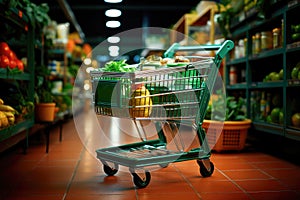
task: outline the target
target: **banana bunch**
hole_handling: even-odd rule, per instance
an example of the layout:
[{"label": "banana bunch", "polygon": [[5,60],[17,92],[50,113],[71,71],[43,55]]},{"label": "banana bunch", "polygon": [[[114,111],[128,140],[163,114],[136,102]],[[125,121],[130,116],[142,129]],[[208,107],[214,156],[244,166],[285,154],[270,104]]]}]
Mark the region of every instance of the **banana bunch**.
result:
[{"label": "banana bunch", "polygon": [[0,97],[0,128],[4,128],[14,124],[15,120],[15,116],[16,110],[12,107],[8,105],[5,105],[3,100]]}]

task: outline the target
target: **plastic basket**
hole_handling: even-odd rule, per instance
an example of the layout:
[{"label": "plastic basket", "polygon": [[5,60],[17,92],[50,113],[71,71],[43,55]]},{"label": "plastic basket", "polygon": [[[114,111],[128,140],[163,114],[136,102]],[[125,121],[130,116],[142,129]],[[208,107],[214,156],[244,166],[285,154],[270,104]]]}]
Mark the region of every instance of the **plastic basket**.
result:
[{"label": "plastic basket", "polygon": [[207,134],[208,143],[210,144],[214,144],[214,145],[211,150],[214,150],[218,152],[223,151],[235,150],[239,151],[244,149],[248,132],[249,127],[250,128],[251,124],[251,120],[237,121],[225,121],[223,125],[221,124],[224,122],[220,122],[211,120],[204,120],[202,126],[205,130]]}]

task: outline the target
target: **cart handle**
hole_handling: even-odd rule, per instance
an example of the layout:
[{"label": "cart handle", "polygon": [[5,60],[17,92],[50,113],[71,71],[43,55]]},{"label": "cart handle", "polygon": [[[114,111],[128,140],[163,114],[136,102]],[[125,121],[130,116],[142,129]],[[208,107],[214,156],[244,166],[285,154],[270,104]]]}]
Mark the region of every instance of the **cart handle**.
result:
[{"label": "cart handle", "polygon": [[230,50],[234,47],[234,43],[230,40],[226,40],[220,45],[204,45],[186,46],[180,46],[180,44],[178,43],[174,43],[169,49],[168,48],[164,54],[164,57],[169,57],[169,58],[173,57],[176,51],[206,51],[204,50],[210,51],[217,50],[216,56],[217,54],[218,58],[219,59],[223,59]]}]

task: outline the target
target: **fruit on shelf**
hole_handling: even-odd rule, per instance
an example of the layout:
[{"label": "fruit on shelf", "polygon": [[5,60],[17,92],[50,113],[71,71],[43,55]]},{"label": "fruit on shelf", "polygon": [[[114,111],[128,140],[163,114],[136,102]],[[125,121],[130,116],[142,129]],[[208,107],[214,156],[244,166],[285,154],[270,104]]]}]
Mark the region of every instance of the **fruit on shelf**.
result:
[{"label": "fruit on shelf", "polygon": [[292,125],[296,127],[300,127],[300,113],[295,113],[294,115],[293,113],[292,120]]},{"label": "fruit on shelf", "polygon": [[294,33],[293,35],[292,33],[292,38],[294,41],[298,41],[300,38],[300,33]]},{"label": "fruit on shelf", "polygon": [[9,56],[9,53],[10,49],[7,43],[5,42],[0,42],[0,54],[2,55]]},{"label": "fruit on shelf", "polygon": [[4,68],[8,67],[10,63],[8,57],[4,55],[0,55],[0,68]]},{"label": "fruit on shelf", "polygon": [[9,105],[5,105],[3,100],[0,97],[0,128],[5,128],[9,126],[14,124],[15,122],[15,118],[16,110],[12,107]]},{"label": "fruit on shelf", "polygon": [[276,81],[284,80],[283,79],[283,74],[284,72],[282,68],[279,72],[274,72],[276,71],[271,72],[264,77],[263,82]]},{"label": "fruit on shelf", "polygon": [[293,69],[292,68],[291,74],[291,78],[294,79],[300,79],[300,63],[299,61]]},{"label": "fruit on shelf", "polygon": [[272,109],[270,116],[272,122],[275,123],[279,123],[281,109],[278,107],[276,107]]},{"label": "fruit on shelf", "polygon": [[300,40],[300,24],[295,24],[297,25],[291,25],[292,36],[291,34],[291,36],[293,41],[297,41]]},{"label": "fruit on shelf", "polygon": [[284,72],[284,70],[282,68],[279,72],[279,79],[282,80],[283,80]]},{"label": "fruit on shelf", "polygon": [[284,123],[284,114],[282,110],[280,110],[279,115],[279,124],[283,125],[282,124]]},{"label": "fruit on shelf", "polygon": [[9,124],[8,119],[5,114],[1,111],[0,112],[0,128],[8,127]]},{"label": "fruit on shelf", "polygon": [[291,25],[291,29],[293,33],[300,33],[300,24],[296,24],[298,25]]},{"label": "fruit on shelf", "polygon": [[19,69],[17,70],[24,71],[24,65],[21,60],[19,60],[14,51],[10,49],[9,45],[5,42],[0,42],[0,68]]},{"label": "fruit on shelf", "polygon": [[24,71],[24,65],[22,61],[20,60],[16,60],[17,67],[20,71]]}]

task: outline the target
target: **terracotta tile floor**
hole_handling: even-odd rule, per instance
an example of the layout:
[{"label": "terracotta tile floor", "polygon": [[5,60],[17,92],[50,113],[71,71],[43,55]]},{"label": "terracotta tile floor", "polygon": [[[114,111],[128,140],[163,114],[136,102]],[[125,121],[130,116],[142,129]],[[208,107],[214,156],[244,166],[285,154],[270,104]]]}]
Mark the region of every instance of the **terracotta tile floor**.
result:
[{"label": "terracotta tile floor", "polygon": [[223,200],[261,199],[265,200],[284,199],[292,200],[300,198],[300,167],[289,162],[270,155],[252,150],[232,153],[212,153],[211,160],[215,166],[215,170],[212,176],[207,178],[201,178],[196,161],[188,161],[177,163],[172,163],[167,167],[151,172],[151,182],[145,189],[136,189],[132,181],[132,177],[128,170],[121,170],[114,176],[109,177],[104,174],[101,163],[83,146],[75,128],[74,121],[71,119],[64,124],[63,131],[63,140],[59,143],[58,134],[58,128],[54,127],[51,132],[50,152],[45,154],[45,143],[42,133],[39,141],[37,135],[32,139],[26,155],[22,154],[21,148],[14,148],[0,155],[0,199],[45,200],[56,200],[60,199],[73,200],[87,200],[91,199],[112,200],[124,200],[188,199]]}]

